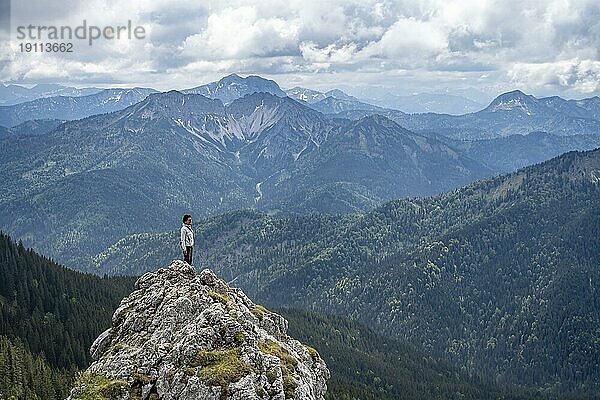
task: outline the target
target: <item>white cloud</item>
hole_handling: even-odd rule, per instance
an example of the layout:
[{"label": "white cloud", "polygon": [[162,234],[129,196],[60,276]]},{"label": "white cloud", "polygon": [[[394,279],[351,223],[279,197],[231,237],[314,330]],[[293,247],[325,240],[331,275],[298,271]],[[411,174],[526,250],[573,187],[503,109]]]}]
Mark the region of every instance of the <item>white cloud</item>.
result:
[{"label": "white cloud", "polygon": [[307,61],[322,64],[330,65],[330,63],[347,63],[352,61],[356,54],[357,49],[357,45],[353,43],[337,47],[335,44],[331,44],[323,48],[319,48],[316,43],[310,41],[300,43],[300,50],[303,58]]},{"label": "white cloud", "polygon": [[368,56],[399,60],[414,60],[420,62],[427,62],[430,57],[434,57],[447,49],[448,45],[447,33],[444,32],[444,28],[430,21],[426,21],[418,20],[413,17],[401,17],[384,33],[380,40],[371,44],[364,49],[363,53]]},{"label": "white cloud", "polygon": [[513,65],[507,73],[512,82],[517,86],[534,90],[540,88],[557,91],[565,89],[585,94],[597,93],[600,89],[600,61],[594,60],[586,60],[572,59],[546,63],[517,63]]},{"label": "white cloud", "polygon": [[181,48],[183,56],[192,56],[207,59],[228,59],[270,56],[297,53],[298,27],[298,21],[274,17],[270,18],[260,18],[255,7],[246,6],[238,8],[228,8],[218,13],[214,13],[209,16],[206,29],[199,33],[190,36],[185,39]]},{"label": "white cloud", "polygon": [[200,84],[231,72],[261,74],[286,82],[323,79],[328,82],[342,76],[356,84],[374,84],[378,79],[387,84],[408,87],[422,86],[422,91],[431,91],[437,85],[461,87],[467,81],[483,90],[519,85],[532,91],[555,90],[559,93],[599,93],[600,89],[596,83],[600,46],[600,4],[595,0],[482,0],[475,2],[456,0],[240,0],[199,2],[191,0],[172,1],[150,0],[127,2],[112,0],[66,1],[62,7],[37,0],[16,3],[15,20],[49,24],[78,23],[84,18],[97,25],[121,24],[129,19],[147,29],[148,37],[142,41],[100,41],[91,46],[81,46],[75,54],[23,54],[13,49],[8,62],[0,71],[0,80],[33,83],[37,81],[67,81],[114,84],[128,82],[165,89]]}]

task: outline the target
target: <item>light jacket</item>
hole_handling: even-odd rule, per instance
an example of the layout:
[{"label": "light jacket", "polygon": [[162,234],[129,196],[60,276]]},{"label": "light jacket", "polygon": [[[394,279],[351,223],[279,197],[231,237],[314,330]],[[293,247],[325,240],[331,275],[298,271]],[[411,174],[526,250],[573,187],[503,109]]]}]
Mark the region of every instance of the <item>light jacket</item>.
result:
[{"label": "light jacket", "polygon": [[191,227],[185,224],[183,224],[181,228],[180,244],[183,250],[185,250],[187,246],[194,246],[194,233]]}]

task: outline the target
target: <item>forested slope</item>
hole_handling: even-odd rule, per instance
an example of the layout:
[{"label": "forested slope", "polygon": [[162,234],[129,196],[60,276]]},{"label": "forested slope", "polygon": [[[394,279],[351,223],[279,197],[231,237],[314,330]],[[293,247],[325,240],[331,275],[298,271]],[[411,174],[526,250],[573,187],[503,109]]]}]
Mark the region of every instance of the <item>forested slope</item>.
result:
[{"label": "forested slope", "polygon": [[[600,257],[600,150],[585,152],[573,152],[510,174],[474,183],[458,190],[434,197],[404,199],[391,202],[368,213],[277,217],[253,211],[239,211],[204,221],[197,227],[199,250],[197,265],[209,266],[259,300],[271,305],[309,307],[354,318],[463,366],[468,371],[483,373],[498,380],[523,384],[551,386],[559,390],[596,387],[600,377],[599,302],[598,289]],[[172,233],[139,235],[125,238],[94,258],[99,271],[139,274],[154,258],[178,256]]]}]

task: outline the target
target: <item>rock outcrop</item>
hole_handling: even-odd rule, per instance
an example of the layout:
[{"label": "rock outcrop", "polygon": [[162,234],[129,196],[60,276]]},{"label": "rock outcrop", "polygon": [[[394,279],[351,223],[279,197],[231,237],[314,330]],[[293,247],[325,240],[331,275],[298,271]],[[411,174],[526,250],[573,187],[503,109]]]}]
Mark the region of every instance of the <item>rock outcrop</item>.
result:
[{"label": "rock outcrop", "polygon": [[237,399],[241,400],[286,399],[318,400],[324,398],[329,371],[316,350],[286,335],[287,322],[284,318],[254,303],[239,289],[230,287],[207,268],[199,273],[183,261],[173,261],[170,266],[144,275],[138,279],[133,292],[123,300],[114,314],[112,327],[100,335],[92,346],[91,351],[94,362],[78,379],[69,396],[69,400],[88,399],[149,399],[180,400],[195,399],[210,400]]}]

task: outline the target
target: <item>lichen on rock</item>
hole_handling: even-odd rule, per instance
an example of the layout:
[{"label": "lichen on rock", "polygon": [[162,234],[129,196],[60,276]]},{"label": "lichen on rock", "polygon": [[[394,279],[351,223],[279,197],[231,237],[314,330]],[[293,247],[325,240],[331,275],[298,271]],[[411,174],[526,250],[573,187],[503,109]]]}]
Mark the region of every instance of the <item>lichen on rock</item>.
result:
[{"label": "lichen on rock", "polygon": [[123,300],[114,314],[112,327],[101,334],[90,349],[95,362],[79,377],[68,400],[107,399],[132,400],[163,399],[248,400],[285,399],[320,400],[324,398],[329,371],[317,352],[287,335],[287,321],[282,317],[254,303],[239,289],[230,287],[207,268],[198,274],[189,264],[174,260],[169,267],[145,274],[136,281],[135,290]]}]

